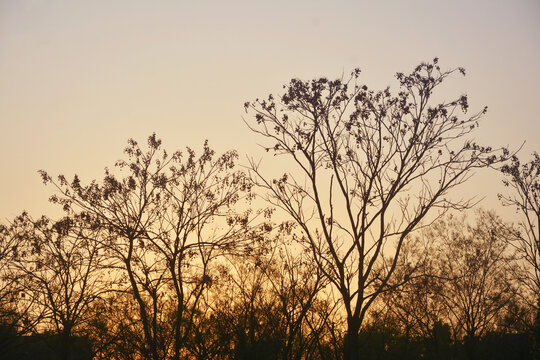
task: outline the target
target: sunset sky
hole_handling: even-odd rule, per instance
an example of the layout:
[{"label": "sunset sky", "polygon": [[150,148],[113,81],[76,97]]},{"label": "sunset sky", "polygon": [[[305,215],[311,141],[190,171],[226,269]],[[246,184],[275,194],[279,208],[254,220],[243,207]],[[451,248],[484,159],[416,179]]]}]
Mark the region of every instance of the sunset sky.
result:
[{"label": "sunset sky", "polygon": [[[237,149],[241,155],[263,156],[255,138],[243,123],[245,101],[279,92],[282,85],[293,77],[308,79],[320,76],[339,77],[357,67],[362,69],[361,80],[372,88],[397,87],[394,75],[397,71],[407,72],[420,62],[439,57],[442,68],[462,66],[468,71],[465,78],[456,76],[448,81],[439,94],[446,100],[467,92],[472,111],[487,105],[489,110],[476,135],[478,142],[515,148],[526,142],[519,156],[528,159],[532,151],[539,151],[540,118],[537,111],[540,100],[540,0],[482,1],[314,1],[152,1],[0,0],[0,222],[8,221],[25,209],[35,216],[51,213],[53,207],[46,202],[53,189],[43,185],[36,171],[43,168],[52,174],[63,173],[70,177],[77,172],[84,181],[102,177],[104,166],[112,167],[121,156],[128,137],[142,142],[155,131],[170,151],[189,146],[198,150],[206,138],[216,150]],[[464,191],[486,197],[484,207],[495,207],[500,180],[485,174],[469,183]]]}]

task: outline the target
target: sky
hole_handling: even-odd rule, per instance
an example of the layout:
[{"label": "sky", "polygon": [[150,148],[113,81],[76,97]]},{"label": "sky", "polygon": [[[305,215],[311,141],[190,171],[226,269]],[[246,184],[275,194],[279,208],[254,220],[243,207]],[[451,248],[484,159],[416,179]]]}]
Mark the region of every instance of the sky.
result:
[{"label": "sky", "polygon": [[[478,142],[517,149],[524,143],[519,156],[526,160],[533,151],[539,151],[540,120],[536,112],[540,97],[540,0],[373,1],[265,1],[65,0],[0,0],[0,222],[8,221],[25,209],[35,216],[54,213],[57,209],[47,201],[54,189],[43,185],[37,171],[43,168],[51,174],[80,175],[83,182],[101,178],[105,167],[113,167],[130,137],[144,143],[147,136],[155,131],[169,151],[189,147],[200,149],[205,139],[219,152],[235,148],[244,160],[246,155],[264,156],[257,141],[244,124],[243,102],[278,92],[292,78],[340,77],[358,66],[362,70],[361,81],[376,89],[397,88],[395,72],[410,72],[418,64],[438,56],[442,68],[465,67],[468,76],[449,79],[439,94],[448,99],[467,93],[471,110],[489,109],[475,137]],[[484,199],[482,205],[489,208],[498,206],[496,194],[501,188],[497,175],[484,173],[469,181],[461,191]]]}]

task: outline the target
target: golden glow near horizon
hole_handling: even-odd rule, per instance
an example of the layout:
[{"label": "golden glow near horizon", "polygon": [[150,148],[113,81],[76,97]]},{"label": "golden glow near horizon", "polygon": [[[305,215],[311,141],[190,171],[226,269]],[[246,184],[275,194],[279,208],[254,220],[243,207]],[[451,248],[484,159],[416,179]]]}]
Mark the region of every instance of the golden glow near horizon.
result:
[{"label": "golden glow near horizon", "polygon": [[[244,101],[278,92],[292,76],[307,79],[319,76],[338,77],[358,66],[363,70],[362,80],[372,88],[397,87],[393,74],[398,71],[407,72],[420,61],[439,57],[443,67],[464,66],[468,77],[448,80],[442,95],[450,97],[466,92],[469,96],[472,111],[487,105],[489,110],[476,135],[478,141],[495,146],[519,147],[526,140],[521,156],[528,160],[532,151],[540,151],[537,139],[540,129],[536,108],[539,98],[540,69],[537,65],[540,54],[540,3],[536,1],[494,2],[490,1],[393,1],[376,4],[366,1],[276,1],[257,2],[179,1],[69,1],[5,0],[0,2],[0,211],[0,221],[10,220],[25,208],[36,217],[54,208],[46,202],[53,189],[42,186],[37,170],[45,169],[52,174],[80,174],[83,181],[101,177],[105,166],[113,167],[129,137],[142,141],[156,131],[169,151],[189,146],[198,150],[206,138],[217,151],[235,148],[241,154],[264,155],[242,121]],[[466,195],[486,196],[486,207],[496,207],[500,182],[491,174],[475,178],[462,193]]]}]

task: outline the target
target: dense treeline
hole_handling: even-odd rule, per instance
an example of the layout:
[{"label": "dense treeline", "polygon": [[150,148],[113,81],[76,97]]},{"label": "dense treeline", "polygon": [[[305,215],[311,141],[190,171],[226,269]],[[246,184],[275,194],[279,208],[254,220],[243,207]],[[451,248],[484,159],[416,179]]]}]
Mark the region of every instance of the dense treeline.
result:
[{"label": "dense treeline", "polygon": [[[50,199],[66,212],[62,219],[35,218],[26,213],[0,226],[0,352],[7,358],[84,359],[418,359],[534,358],[540,356],[539,274],[540,158],[535,153],[531,162],[523,164],[509,151],[476,144],[467,139],[486,110],[468,116],[467,96],[433,105],[432,92],[450,75],[465,72],[461,69],[442,71],[437,60],[422,64],[407,75],[398,73],[400,92],[393,96],[388,89],[374,92],[359,82],[360,71],[355,70],[349,79],[301,81],[293,78],[282,96],[245,103],[246,110],[255,116],[249,127],[267,142],[265,146],[284,164],[280,174],[266,175],[264,163],[253,160],[241,168],[234,150],[218,155],[205,142],[201,151],[167,152],[154,133],[143,146],[130,139],[123,158],[98,181],[85,182],[77,177],[53,176],[41,170],[42,181],[55,189]],[[490,167],[504,175],[509,192],[500,195],[502,205],[516,207],[523,220],[515,223],[506,222],[493,211],[471,210],[472,202],[452,199],[453,189],[466,182],[476,168]]]}]

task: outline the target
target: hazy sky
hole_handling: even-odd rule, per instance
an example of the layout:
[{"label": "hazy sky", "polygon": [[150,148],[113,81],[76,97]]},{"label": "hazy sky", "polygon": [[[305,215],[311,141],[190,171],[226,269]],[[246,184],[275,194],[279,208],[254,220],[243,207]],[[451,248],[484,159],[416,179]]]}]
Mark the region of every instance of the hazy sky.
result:
[{"label": "hazy sky", "polygon": [[[442,68],[464,66],[468,77],[450,79],[441,94],[447,99],[467,92],[472,111],[487,105],[489,110],[476,136],[477,140],[496,146],[507,145],[515,148],[527,141],[521,155],[526,159],[533,150],[539,151],[540,120],[537,108],[540,100],[540,0],[472,1],[192,1],[0,0],[0,222],[11,219],[25,208],[35,216],[52,212],[47,200],[53,189],[42,185],[36,170],[44,169],[53,174],[80,174],[83,181],[101,177],[105,166],[111,167],[120,158],[127,139],[132,137],[142,142],[155,130],[170,151],[188,146],[198,149],[206,138],[220,152],[234,147],[242,154],[258,154],[257,142],[242,122],[244,102],[276,92],[292,77],[308,79],[320,76],[337,77],[359,66],[363,71],[362,80],[372,88],[396,87],[395,71],[409,72],[418,62],[439,56]],[[498,179],[484,175],[469,184],[465,192],[486,196],[486,207],[495,206]]]}]

